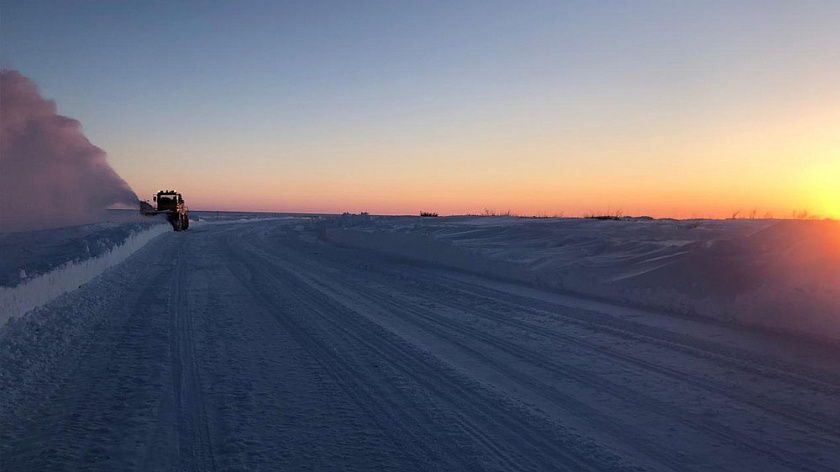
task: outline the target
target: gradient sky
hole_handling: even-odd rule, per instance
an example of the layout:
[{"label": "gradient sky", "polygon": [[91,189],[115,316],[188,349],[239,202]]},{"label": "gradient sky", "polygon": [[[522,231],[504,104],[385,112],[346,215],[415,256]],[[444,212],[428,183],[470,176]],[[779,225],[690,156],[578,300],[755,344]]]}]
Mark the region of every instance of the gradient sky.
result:
[{"label": "gradient sky", "polygon": [[43,95],[56,101],[60,113],[79,119],[89,139],[108,153],[111,164],[139,194],[147,197],[160,188],[179,188],[192,208],[267,211],[405,213],[476,213],[489,209],[528,214],[567,214],[621,210],[626,214],[685,217],[728,217],[735,211],[788,218],[794,210],[840,218],[840,1],[550,1],[401,2],[397,1],[208,2],[4,1],[0,9],[0,60],[38,83]]}]

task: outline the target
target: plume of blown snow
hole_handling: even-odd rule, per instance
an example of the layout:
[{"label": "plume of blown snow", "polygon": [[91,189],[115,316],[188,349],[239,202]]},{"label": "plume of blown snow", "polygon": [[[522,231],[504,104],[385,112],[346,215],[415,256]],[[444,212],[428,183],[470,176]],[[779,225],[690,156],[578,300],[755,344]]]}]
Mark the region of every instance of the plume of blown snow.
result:
[{"label": "plume of blown snow", "polygon": [[13,70],[0,70],[0,233],[68,226],[98,221],[107,207],[121,204],[136,206],[139,198],[108,163],[104,151],[90,143],[80,130],[80,124],[77,120],[57,114],[55,102],[42,98],[34,82]]}]

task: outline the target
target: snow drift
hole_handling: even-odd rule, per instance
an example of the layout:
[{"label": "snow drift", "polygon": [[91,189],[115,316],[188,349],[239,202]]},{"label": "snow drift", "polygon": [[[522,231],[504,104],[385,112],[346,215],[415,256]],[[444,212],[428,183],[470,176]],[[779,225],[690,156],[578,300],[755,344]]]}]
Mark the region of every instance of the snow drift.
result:
[{"label": "snow drift", "polygon": [[107,162],[105,152],[91,144],[80,131],[80,122],[57,114],[55,103],[41,97],[34,83],[14,70],[0,70],[0,170],[0,232],[21,231],[66,226],[98,221],[106,207],[116,204],[137,205],[137,196]]},{"label": "snow drift", "polygon": [[[62,251],[65,262],[38,276],[30,277],[25,274],[25,269],[20,270],[23,280],[15,286],[0,286],[0,328],[13,317],[20,317],[28,312],[45,304],[64,294],[76,289],[101,274],[107,269],[123,261],[154,238],[160,235],[171,231],[169,225],[160,223],[147,226],[141,230],[134,229],[119,243],[107,248],[101,248],[96,256],[84,258],[86,254],[90,256],[90,250],[70,252]],[[60,249],[66,247],[57,240],[49,244]],[[49,256],[42,254],[38,255],[45,263],[49,262]],[[16,264],[21,265],[26,260],[20,259]],[[121,228],[111,228],[111,233]],[[7,252],[8,246],[2,249]]]},{"label": "snow drift", "polygon": [[370,219],[336,219],[324,228],[324,238],[348,246],[362,247],[543,287],[686,314],[712,317],[737,323],[840,339],[840,221],[718,220],[685,221],[633,219],[606,221],[583,219],[533,219],[478,217],[428,218],[383,217]]}]

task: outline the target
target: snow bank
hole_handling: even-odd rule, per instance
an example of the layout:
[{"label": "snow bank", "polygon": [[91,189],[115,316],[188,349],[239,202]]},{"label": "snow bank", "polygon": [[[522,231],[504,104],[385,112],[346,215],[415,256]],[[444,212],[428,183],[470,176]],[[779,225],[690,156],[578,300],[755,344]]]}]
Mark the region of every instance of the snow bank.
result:
[{"label": "snow bank", "polygon": [[161,215],[154,218],[143,218],[135,212],[123,212],[113,211],[109,216],[107,221],[84,225],[46,230],[0,234],[0,282],[0,286],[13,287],[29,279],[48,273],[69,262],[75,262],[103,255],[114,247],[125,242],[128,237],[136,233],[144,231],[156,225],[165,224],[165,218]]},{"label": "snow bank", "polygon": [[292,219],[296,219],[293,217],[255,217],[251,218],[230,219],[224,220],[198,220],[199,222],[203,222],[207,224],[220,225],[236,224],[251,223],[259,223],[269,221],[285,220]]},{"label": "snow bank", "polygon": [[123,261],[155,237],[171,231],[169,224],[156,224],[129,235],[122,243],[105,250],[99,255],[81,260],[71,260],[44,274],[33,278],[27,278],[21,283],[15,286],[0,286],[0,328],[11,318],[23,316],[27,312],[43,305],[63,294],[71,291],[86,283],[109,268]]},{"label": "snow bank", "polygon": [[693,315],[705,316],[739,323],[840,339],[840,223],[835,221],[709,220],[686,221],[635,219],[604,221],[581,219],[532,219],[481,217],[423,218],[403,217],[379,217],[367,219],[336,219],[323,230],[326,239],[349,246],[361,247],[543,287]]},{"label": "snow bank", "polygon": [[232,224],[258,222],[263,222],[268,221],[307,218],[313,218],[319,215],[283,213],[249,212],[213,211],[190,211],[191,220],[202,221],[206,223],[219,224],[223,223],[228,224]]}]

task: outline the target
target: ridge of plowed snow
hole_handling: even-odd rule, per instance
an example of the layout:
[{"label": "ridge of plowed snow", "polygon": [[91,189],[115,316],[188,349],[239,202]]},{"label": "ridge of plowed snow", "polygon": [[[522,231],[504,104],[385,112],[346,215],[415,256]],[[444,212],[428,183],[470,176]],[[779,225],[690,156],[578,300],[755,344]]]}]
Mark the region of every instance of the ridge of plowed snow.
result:
[{"label": "ridge of plowed snow", "polygon": [[22,282],[14,286],[0,286],[0,328],[13,317],[20,317],[30,311],[46,304],[58,297],[81,286],[111,267],[123,261],[154,238],[172,230],[168,224],[155,224],[149,228],[129,234],[123,242],[101,251],[99,255],[79,260],[70,260],[48,272],[32,278],[27,278]]}]

